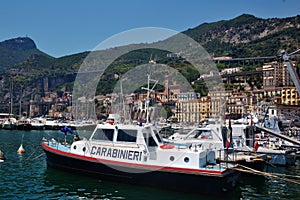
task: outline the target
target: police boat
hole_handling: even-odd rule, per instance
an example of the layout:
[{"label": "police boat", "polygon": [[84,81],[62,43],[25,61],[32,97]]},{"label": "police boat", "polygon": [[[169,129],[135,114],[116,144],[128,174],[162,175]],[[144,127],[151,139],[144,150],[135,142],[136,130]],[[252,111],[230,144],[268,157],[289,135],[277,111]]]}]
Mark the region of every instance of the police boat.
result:
[{"label": "police boat", "polygon": [[78,172],[103,179],[132,184],[144,185],[177,190],[188,192],[197,192],[197,193],[221,195],[232,190],[237,186],[240,175],[238,171],[234,170],[234,166],[229,164],[217,164],[215,152],[211,150],[199,148],[191,148],[187,146],[176,146],[163,142],[162,137],[152,124],[147,123],[143,124],[118,124],[110,121],[103,124],[97,124],[89,139],[83,139],[73,142],[72,144],[60,143],[53,138],[49,140],[43,139],[42,143],[42,147],[46,154],[46,158],[48,166],[74,172]]}]

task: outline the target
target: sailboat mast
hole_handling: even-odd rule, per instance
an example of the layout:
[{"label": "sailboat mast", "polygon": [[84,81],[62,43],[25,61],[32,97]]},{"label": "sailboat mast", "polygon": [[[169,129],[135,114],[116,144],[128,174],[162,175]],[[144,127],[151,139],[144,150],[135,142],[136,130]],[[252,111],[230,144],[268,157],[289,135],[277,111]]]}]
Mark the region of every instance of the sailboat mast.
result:
[{"label": "sailboat mast", "polygon": [[13,79],[11,76],[10,87],[10,109],[9,113],[12,114],[13,108]]}]

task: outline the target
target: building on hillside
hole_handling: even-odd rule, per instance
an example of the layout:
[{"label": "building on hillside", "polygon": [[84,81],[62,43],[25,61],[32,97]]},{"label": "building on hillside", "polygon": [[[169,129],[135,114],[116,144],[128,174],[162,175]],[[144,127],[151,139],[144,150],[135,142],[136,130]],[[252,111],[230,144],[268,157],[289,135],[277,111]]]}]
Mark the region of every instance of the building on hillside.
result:
[{"label": "building on hillside", "polygon": [[230,91],[226,91],[226,114],[227,116],[231,116],[231,118],[240,118],[244,115],[243,114],[249,113],[250,99],[249,95],[245,92]]},{"label": "building on hillside", "polygon": [[224,91],[209,91],[207,96],[210,98],[210,118],[219,118],[224,115],[225,115],[226,109],[226,92]]},{"label": "building on hillside", "polygon": [[201,120],[205,119],[210,118],[210,103],[211,99],[209,97],[205,96],[203,97],[201,97],[200,102],[200,120]]},{"label": "building on hillside", "polygon": [[265,63],[262,68],[263,74],[263,87],[264,89],[280,87],[285,86],[293,86],[293,82],[287,68],[286,64],[279,63],[275,61],[276,62]]},{"label": "building on hillside", "polygon": [[220,75],[228,74],[239,73],[237,72],[242,72],[242,68],[240,67],[236,67],[232,68],[228,68],[221,70]]},{"label": "building on hillside", "polygon": [[186,93],[180,93],[176,96],[178,96],[178,100],[181,101],[185,101],[197,99],[200,99],[200,93],[188,92]]},{"label": "building on hillside", "polygon": [[286,86],[281,88],[281,104],[288,105],[300,105],[300,101],[298,92],[295,87],[290,86]]},{"label": "building on hillside", "polygon": [[[190,123],[199,123],[204,116],[208,116],[207,110],[208,111],[209,110],[209,106],[207,104],[204,106],[201,98],[200,97],[200,93],[186,92],[188,93],[180,93],[177,95],[178,99],[175,104],[175,117],[179,122]],[[205,107],[204,111],[202,107]]]},{"label": "building on hillside", "polygon": [[176,108],[175,117],[176,118],[178,122],[189,123],[200,123],[201,119],[200,117],[201,103],[200,99],[195,99],[191,100],[177,101],[175,104]]}]

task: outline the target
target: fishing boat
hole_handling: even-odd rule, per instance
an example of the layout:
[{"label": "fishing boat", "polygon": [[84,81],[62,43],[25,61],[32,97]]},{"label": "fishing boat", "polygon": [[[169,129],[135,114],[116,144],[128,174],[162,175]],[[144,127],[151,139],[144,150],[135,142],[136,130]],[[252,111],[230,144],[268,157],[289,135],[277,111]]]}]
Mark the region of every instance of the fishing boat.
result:
[{"label": "fishing boat", "polygon": [[[177,133],[171,136],[167,141],[175,145],[187,145],[191,147],[198,146],[204,149],[210,149],[214,151],[216,155],[219,162],[229,162],[245,166],[253,169],[262,171],[264,169],[267,159],[267,154],[260,154],[253,152],[253,150],[247,148],[243,148],[242,145],[235,145],[235,141],[232,139],[236,136],[232,134],[236,132],[231,128],[231,132],[229,137],[228,133],[229,129],[226,128],[226,126],[222,126],[220,123],[214,122],[202,127],[198,127],[185,134]],[[227,137],[229,142],[227,145]]]}]

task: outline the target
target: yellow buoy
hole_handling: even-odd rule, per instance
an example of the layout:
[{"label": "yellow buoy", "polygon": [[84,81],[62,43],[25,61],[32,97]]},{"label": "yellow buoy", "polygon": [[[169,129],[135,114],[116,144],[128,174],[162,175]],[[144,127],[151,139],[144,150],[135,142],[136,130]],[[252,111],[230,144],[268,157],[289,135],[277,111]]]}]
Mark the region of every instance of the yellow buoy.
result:
[{"label": "yellow buoy", "polygon": [[22,154],[25,153],[25,148],[24,150],[22,143],[17,151],[18,154]]}]

